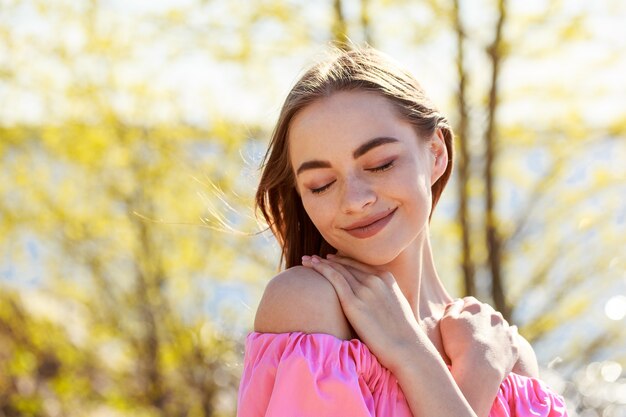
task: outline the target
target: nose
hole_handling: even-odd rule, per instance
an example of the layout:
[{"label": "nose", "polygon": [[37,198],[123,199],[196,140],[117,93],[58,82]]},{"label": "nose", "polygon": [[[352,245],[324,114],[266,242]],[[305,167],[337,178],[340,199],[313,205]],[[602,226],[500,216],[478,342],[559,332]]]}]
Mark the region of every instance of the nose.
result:
[{"label": "nose", "polygon": [[343,185],[341,207],[343,212],[348,214],[358,212],[362,210],[375,202],[377,198],[376,192],[371,185],[366,179],[360,178],[357,174],[346,178]]}]

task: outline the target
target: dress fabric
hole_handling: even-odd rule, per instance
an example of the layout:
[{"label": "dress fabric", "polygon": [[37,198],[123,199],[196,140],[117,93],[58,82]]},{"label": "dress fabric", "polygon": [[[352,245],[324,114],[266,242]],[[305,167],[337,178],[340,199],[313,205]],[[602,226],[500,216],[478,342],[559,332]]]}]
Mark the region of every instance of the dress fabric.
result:
[{"label": "dress fabric", "polygon": [[[238,394],[237,417],[273,417],[343,416],[362,417],[413,417],[402,391],[393,374],[381,365],[365,344],[358,340],[342,340],[332,335],[320,333],[309,334],[301,332],[281,333],[267,333],[251,332],[246,336],[244,366]],[[490,417],[556,417],[567,416],[564,400],[539,380],[511,373],[502,383],[490,413]]]}]

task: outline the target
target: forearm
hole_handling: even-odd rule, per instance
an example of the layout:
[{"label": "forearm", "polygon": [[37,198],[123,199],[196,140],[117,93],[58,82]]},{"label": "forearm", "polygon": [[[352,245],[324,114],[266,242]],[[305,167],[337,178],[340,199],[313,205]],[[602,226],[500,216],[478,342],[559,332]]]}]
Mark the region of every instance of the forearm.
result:
[{"label": "forearm", "polygon": [[493,404],[499,390],[502,378],[496,375],[487,376],[476,375],[475,371],[470,373],[469,369],[459,366],[453,367],[451,371],[455,381],[458,385],[465,398],[472,408],[478,417],[488,417]]},{"label": "forearm", "polygon": [[399,364],[392,372],[397,379],[399,384],[402,389],[413,416],[426,417],[454,416],[459,417],[467,416],[477,417],[437,351],[430,341],[418,339],[414,346],[408,348],[411,352],[404,356],[411,359]]},{"label": "forearm", "polygon": [[[487,417],[490,411],[498,392],[503,379],[506,378],[507,374],[503,374],[494,369],[489,369],[485,366],[477,368],[475,363],[480,363],[482,356],[476,359],[470,358],[466,358],[464,363],[453,363],[451,371],[456,382],[467,400],[478,417]],[[519,357],[512,371],[518,374],[530,377],[537,377],[538,373],[538,368],[535,354],[530,344],[522,337],[518,335]],[[480,380],[480,385],[475,382]],[[482,373],[477,375],[477,371]],[[463,365],[467,362],[467,366]]]}]

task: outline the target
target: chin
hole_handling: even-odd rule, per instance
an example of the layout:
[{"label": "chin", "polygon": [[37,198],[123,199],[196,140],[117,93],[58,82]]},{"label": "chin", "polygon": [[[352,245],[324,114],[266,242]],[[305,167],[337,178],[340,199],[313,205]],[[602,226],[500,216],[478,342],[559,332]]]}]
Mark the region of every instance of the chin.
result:
[{"label": "chin", "polygon": [[386,250],[375,250],[375,247],[370,250],[362,250],[358,251],[353,248],[350,250],[338,250],[340,255],[348,257],[365,264],[373,266],[380,266],[385,265],[393,261],[399,255],[399,251],[392,251],[387,246]]},{"label": "chin", "polygon": [[[427,234],[427,228],[422,228],[418,233],[399,233],[391,239],[387,238],[379,241],[361,242],[337,242],[338,246],[334,246],[340,255],[348,257],[372,266],[381,266],[389,264],[395,260],[406,251],[413,252],[410,248],[413,248],[423,234],[425,230]],[[412,227],[407,227],[408,231]]]}]

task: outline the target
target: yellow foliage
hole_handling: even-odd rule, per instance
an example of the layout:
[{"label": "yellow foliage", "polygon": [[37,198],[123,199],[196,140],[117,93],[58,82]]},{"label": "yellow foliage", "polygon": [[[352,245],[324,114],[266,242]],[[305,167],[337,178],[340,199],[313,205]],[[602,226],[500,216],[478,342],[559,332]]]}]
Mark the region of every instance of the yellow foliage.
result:
[{"label": "yellow foliage", "polygon": [[[219,99],[204,110],[210,122],[189,123],[186,112],[206,103],[198,98],[223,80],[208,87],[195,82],[194,56],[208,56],[211,63],[240,69],[264,91],[278,104],[286,87],[282,71],[290,77],[301,68],[283,68],[316,50],[332,36],[332,18],[317,22],[302,14],[306,3],[265,0],[258,2],[207,1],[153,12],[149,1],[126,15],[105,2],[61,2],[52,7],[46,1],[24,1],[4,4],[0,32],[0,50],[5,56],[0,73],[3,108],[0,112],[0,244],[6,252],[7,283],[0,281],[0,390],[23,415],[43,415],[41,399],[51,395],[68,417],[92,414],[202,416],[218,396],[236,389],[241,349],[232,345],[218,325],[235,327],[238,319],[252,322],[253,309],[265,281],[274,274],[279,251],[271,238],[258,245],[258,238],[245,235],[257,231],[250,209],[254,184],[241,180],[242,158],[251,139],[268,139],[267,109],[259,109],[258,126],[221,115]],[[624,229],[606,219],[623,208],[621,164],[587,159],[597,137],[612,136],[617,156],[626,135],[626,118],[618,116],[599,127],[592,113],[595,97],[613,94],[623,85],[600,74],[601,67],[621,63],[619,53],[595,63],[569,61],[560,54],[593,37],[587,14],[579,13],[571,20],[562,2],[548,2],[539,13],[508,15],[498,52],[507,55],[500,68],[496,123],[498,154],[494,163],[496,211],[488,219],[501,237],[510,237],[498,259],[506,277],[507,298],[523,299],[537,286],[545,287],[551,303],[561,294],[554,308],[541,315],[522,317],[524,334],[534,340],[592,311],[594,292],[572,297],[566,291],[582,287],[587,277],[579,271],[593,264],[594,279],[615,283],[620,277]],[[484,237],[484,126],[489,70],[482,46],[492,40],[492,25],[464,18],[470,116],[468,137],[473,171],[467,179],[470,230],[462,230],[456,219],[454,177],[443,196],[454,204],[432,222],[437,261],[450,283],[461,285],[459,242],[465,232],[471,242],[471,258],[479,279],[492,279]],[[454,39],[450,3],[435,0],[420,4],[406,0],[371,1],[373,43],[404,48],[424,72],[446,94],[456,90],[455,55],[439,44]],[[234,297],[220,317],[209,317],[205,306],[213,288],[229,281],[249,284],[252,300]],[[33,296],[24,308],[9,289],[10,285],[41,285],[56,302],[49,305]],[[539,148],[547,153],[551,170],[541,178],[527,167],[528,152]],[[361,27],[353,7],[345,3],[347,29],[358,40]],[[415,12],[437,17],[408,35]],[[589,188],[568,185],[565,177],[580,168]],[[582,67],[575,80],[593,83],[593,97],[580,85],[569,85],[568,76]],[[30,33],[19,7],[30,8],[38,33]],[[457,97],[443,97],[447,114],[454,115]],[[24,120],[1,119],[6,115],[16,118],[12,103],[24,109]],[[332,16],[331,3],[312,2],[322,9],[322,16]],[[516,208],[502,200],[514,192],[522,203]],[[557,77],[543,75],[544,63],[549,71],[556,60]],[[66,27],[77,27],[83,39],[73,39]],[[42,104],[40,121],[28,99]],[[32,393],[15,392],[16,380]],[[269,22],[272,34],[257,30]],[[489,282],[480,282],[481,291],[488,292]],[[235,89],[218,90],[216,94],[231,94]],[[219,77],[222,68],[208,68]],[[277,59],[262,54],[281,52]],[[582,242],[596,233],[600,239]]]}]

